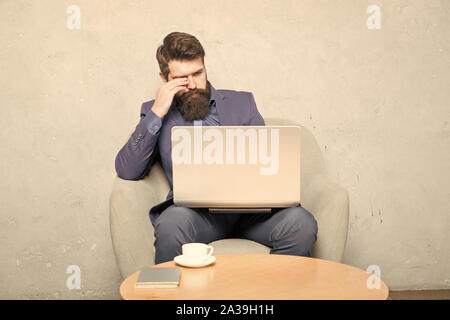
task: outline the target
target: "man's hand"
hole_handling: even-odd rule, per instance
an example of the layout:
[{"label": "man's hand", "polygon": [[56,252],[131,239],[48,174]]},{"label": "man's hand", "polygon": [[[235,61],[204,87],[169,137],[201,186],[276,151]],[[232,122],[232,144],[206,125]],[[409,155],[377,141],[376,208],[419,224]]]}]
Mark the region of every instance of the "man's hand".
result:
[{"label": "man's hand", "polygon": [[161,118],[166,115],[172,103],[174,97],[177,92],[185,89],[188,83],[187,77],[182,78],[176,78],[164,83],[157,91],[156,94],[155,101],[151,110],[157,115]]}]

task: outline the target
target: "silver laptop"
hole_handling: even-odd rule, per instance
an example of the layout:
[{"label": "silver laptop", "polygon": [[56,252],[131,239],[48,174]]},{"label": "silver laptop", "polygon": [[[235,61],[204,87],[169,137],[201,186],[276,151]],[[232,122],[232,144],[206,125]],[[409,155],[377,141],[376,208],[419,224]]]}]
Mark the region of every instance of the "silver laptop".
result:
[{"label": "silver laptop", "polygon": [[208,208],[210,212],[270,212],[272,208],[297,206],[300,202],[300,127],[292,126],[173,126],[171,134],[172,147],[173,191],[174,203],[179,206],[201,208]]}]

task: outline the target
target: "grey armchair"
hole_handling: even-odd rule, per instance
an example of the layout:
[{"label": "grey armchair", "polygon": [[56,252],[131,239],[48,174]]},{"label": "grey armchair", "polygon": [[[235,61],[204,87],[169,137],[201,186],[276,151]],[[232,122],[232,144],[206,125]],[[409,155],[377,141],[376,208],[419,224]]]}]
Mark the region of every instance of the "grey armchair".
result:
[{"label": "grey armchair", "polygon": [[[144,266],[154,265],[154,230],[149,218],[149,209],[154,205],[164,200],[169,190],[169,184],[159,163],[155,163],[148,176],[138,181],[128,181],[116,177],[110,199],[110,228],[113,247],[116,259],[121,274],[124,279]],[[302,206],[313,214],[318,223],[318,238],[312,253],[313,257],[339,262],[342,260],[347,237],[349,203],[347,191],[334,183],[327,177],[322,154],[315,139],[309,130],[301,126],[301,196]],[[215,254],[260,253],[269,253],[270,248],[249,240],[241,239],[224,239],[211,243]],[[265,120],[266,125],[300,125],[291,121],[273,118],[269,118]]]}]

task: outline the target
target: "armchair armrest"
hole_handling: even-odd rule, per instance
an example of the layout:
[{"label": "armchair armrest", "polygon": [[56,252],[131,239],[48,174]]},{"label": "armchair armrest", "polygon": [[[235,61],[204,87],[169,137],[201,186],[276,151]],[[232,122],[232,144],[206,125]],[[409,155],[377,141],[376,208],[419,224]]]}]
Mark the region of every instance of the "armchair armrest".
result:
[{"label": "armchair armrest", "polygon": [[134,181],[124,180],[117,177],[114,184],[110,199],[110,229],[114,252],[121,275],[125,278],[139,269],[144,266],[150,266],[154,264],[154,229],[149,217],[149,211],[151,207],[165,200],[169,187],[167,180],[159,163],[155,163],[152,167],[149,175],[142,180]]},{"label": "armchair armrest", "polygon": [[318,223],[318,239],[313,249],[312,256],[332,261],[341,262],[343,258],[347,237],[348,230],[349,210],[349,200],[347,191],[343,188],[334,183],[325,175],[320,174],[313,177],[309,184],[306,186],[302,196],[302,206],[313,214]]}]

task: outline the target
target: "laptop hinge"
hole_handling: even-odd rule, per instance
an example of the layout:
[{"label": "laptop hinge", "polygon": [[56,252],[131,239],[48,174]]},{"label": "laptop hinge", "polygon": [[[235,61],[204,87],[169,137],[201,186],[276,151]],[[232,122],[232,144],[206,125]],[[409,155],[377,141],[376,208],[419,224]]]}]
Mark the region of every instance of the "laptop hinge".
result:
[{"label": "laptop hinge", "polygon": [[271,208],[209,208],[209,212],[212,213],[271,213]]}]

